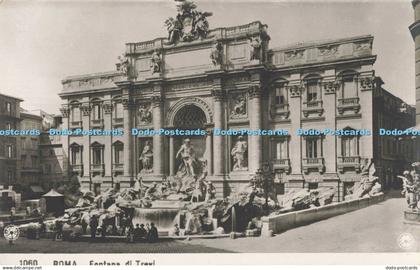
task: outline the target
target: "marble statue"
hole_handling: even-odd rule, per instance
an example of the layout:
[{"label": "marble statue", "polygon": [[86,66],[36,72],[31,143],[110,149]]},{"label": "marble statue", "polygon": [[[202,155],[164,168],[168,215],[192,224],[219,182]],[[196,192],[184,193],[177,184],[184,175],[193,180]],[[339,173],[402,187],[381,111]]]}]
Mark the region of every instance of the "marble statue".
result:
[{"label": "marble statue", "polygon": [[261,41],[260,37],[250,37],[251,53],[250,60],[260,60],[261,56],[262,41]]},{"label": "marble statue", "polygon": [[118,71],[122,72],[123,74],[127,76],[129,72],[129,59],[124,55],[122,56],[118,56],[119,63],[116,64],[117,70]]},{"label": "marble statue", "polygon": [[212,64],[216,67],[221,65],[223,60],[222,55],[223,57],[223,45],[219,42],[218,42],[213,45],[210,55],[210,58],[212,62]]},{"label": "marble statue", "polygon": [[403,176],[396,176],[401,179],[402,179],[403,183],[403,188],[402,193],[405,197],[409,208],[413,210],[417,209],[417,205],[419,200],[420,188],[420,184],[418,180],[416,181],[416,177],[418,179],[418,176],[414,170],[410,173],[409,171],[404,171]]},{"label": "marble statue", "polygon": [[153,147],[151,142],[147,140],[143,149],[139,159],[142,163],[142,168],[143,166],[142,172],[151,172],[153,169]]},{"label": "marble statue", "polygon": [[233,107],[231,114],[234,117],[242,116],[246,114],[246,101],[245,97],[241,96],[240,96],[235,100],[235,104]]},{"label": "marble statue", "polygon": [[161,71],[161,66],[162,62],[160,53],[159,52],[155,50],[152,54],[151,56],[150,65],[151,70],[152,74],[156,73],[160,73]]},{"label": "marble statue", "polygon": [[196,158],[194,149],[191,143],[190,139],[186,138],[188,139],[185,139],[183,144],[178,151],[176,155],[176,158],[181,157],[182,161],[177,174],[181,173],[183,175],[191,176],[195,177],[197,174],[197,170],[198,162]]},{"label": "marble statue", "polygon": [[152,120],[152,110],[151,106],[141,105],[138,110],[138,114],[140,122],[148,124],[150,124]]},{"label": "marble statue", "polygon": [[231,155],[233,156],[234,166],[233,164],[233,169],[234,171],[246,169],[247,167],[247,154],[248,146],[246,141],[245,141],[243,136],[239,136],[237,141],[235,145],[231,151]]}]

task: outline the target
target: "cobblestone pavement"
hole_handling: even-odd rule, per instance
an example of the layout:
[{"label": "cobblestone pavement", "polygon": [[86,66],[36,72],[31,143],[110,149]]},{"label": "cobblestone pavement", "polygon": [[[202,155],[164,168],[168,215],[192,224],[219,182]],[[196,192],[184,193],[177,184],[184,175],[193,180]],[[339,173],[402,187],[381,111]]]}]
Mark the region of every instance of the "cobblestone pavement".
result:
[{"label": "cobblestone pavement", "polygon": [[[353,252],[391,252],[420,251],[420,226],[404,224],[403,214],[406,204],[403,198],[390,198],[385,201],[375,205],[305,226],[299,227],[285,232],[274,237],[262,239],[260,238],[222,239],[217,240],[195,239],[191,241],[191,244],[199,244],[215,248],[221,248],[238,252]],[[415,239],[406,251],[398,245],[398,240],[403,233],[410,233]]]},{"label": "cobblestone pavement", "polygon": [[53,241],[49,239],[34,240],[30,240],[23,238],[18,239],[11,247],[4,238],[0,240],[0,254],[3,253],[217,253],[230,252],[222,249],[207,247],[189,242],[181,241],[163,241],[156,243],[135,243],[115,242],[109,243],[74,242]]}]

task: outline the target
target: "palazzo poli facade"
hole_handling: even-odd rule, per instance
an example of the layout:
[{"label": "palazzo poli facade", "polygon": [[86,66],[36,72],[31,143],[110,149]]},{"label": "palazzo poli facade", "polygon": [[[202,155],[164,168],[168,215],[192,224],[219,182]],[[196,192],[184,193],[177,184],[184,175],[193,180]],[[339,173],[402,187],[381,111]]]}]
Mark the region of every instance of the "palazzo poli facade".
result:
[{"label": "palazzo poli facade", "polygon": [[[130,130],[189,129],[201,128],[209,132],[203,136],[189,136],[196,158],[206,164],[207,178],[212,180],[219,196],[226,196],[248,181],[264,163],[270,164],[275,176],[274,187],[277,194],[300,188],[336,187],[336,200],[343,200],[348,189],[361,178],[361,169],[372,160],[384,187],[388,186],[412,155],[410,147],[398,146],[393,137],[377,136],[377,130],[382,127],[403,129],[413,125],[415,110],[382,88],[383,81],[375,74],[374,67],[376,56],[372,54],[373,36],[362,36],[322,42],[310,42],[282,48],[270,48],[269,27],[257,21],[244,25],[208,30],[206,17],[211,14],[191,10],[177,15],[183,26],[177,28],[175,19],[166,22],[170,29],[169,37],[126,44],[126,51],[115,71],[67,77],[63,81],[62,99],[63,129],[104,130],[121,129],[125,132],[120,136],[68,136],[61,139],[70,170],[69,174],[78,177],[84,188],[95,190],[118,186],[129,187],[140,175],[144,181],[159,181],[164,177],[175,178],[182,161],[177,153],[187,137],[177,136],[133,136]],[[243,128],[253,130],[289,130],[289,136],[217,136],[212,133],[213,129],[238,130]],[[360,136],[296,136],[297,129],[322,130],[326,128],[333,130],[370,130],[372,135]]]}]

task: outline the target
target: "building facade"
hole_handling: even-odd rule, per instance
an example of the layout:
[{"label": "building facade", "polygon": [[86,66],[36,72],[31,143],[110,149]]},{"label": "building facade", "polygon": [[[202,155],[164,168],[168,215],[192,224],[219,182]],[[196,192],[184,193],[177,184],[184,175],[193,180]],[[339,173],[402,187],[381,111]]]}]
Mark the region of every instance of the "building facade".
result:
[{"label": "building facade", "polygon": [[420,4],[419,6],[420,1],[416,0],[412,0],[412,4],[414,11],[414,18],[415,22],[411,25],[410,24],[409,29],[412,35],[413,39],[415,43],[415,84],[416,90],[415,88],[416,108],[416,123],[420,125]]},{"label": "building facade", "polygon": [[[279,194],[295,189],[326,187],[336,187],[336,200],[342,200],[354,184],[360,180],[362,167],[373,159],[378,174],[393,174],[402,166],[392,149],[387,159],[381,152],[389,146],[375,135],[381,123],[401,128],[412,126],[413,112],[403,113],[400,109],[405,103],[383,89],[381,79],[375,74],[374,65],[376,58],[372,53],[373,36],[362,36],[322,42],[311,42],[273,49],[269,47],[270,38],[267,26],[257,21],[244,25],[210,30],[196,39],[192,33],[200,33],[184,29],[181,36],[171,31],[168,37],[143,42],[127,43],[125,55],[117,65],[117,71],[68,77],[62,81],[63,89],[60,95],[64,102],[61,109],[63,117],[63,130],[122,130],[124,133],[104,136],[89,136],[71,135],[63,138],[63,148],[68,161],[70,174],[78,176],[82,186],[88,189],[105,189],[115,185],[128,188],[139,175],[145,181],[159,181],[164,177],[177,178],[180,172],[184,139],[189,138],[194,148],[196,158],[205,162],[207,178],[212,180],[220,196],[227,196],[249,182],[249,180],[263,164],[269,164],[275,176],[275,191]],[[288,134],[268,136],[248,135],[218,136],[220,130],[242,130],[287,130]],[[207,133],[196,136],[169,136],[149,135],[146,130],[170,130],[202,129]],[[309,131],[326,130],[347,130],[348,136],[314,135]],[[372,134],[362,135],[356,133],[360,130],[368,130]],[[145,132],[132,136],[132,128]],[[296,135],[300,129],[308,130],[308,134]]]},{"label": "building facade", "polygon": [[[18,163],[19,151],[18,138],[11,136],[0,136],[0,185],[5,186],[13,185],[17,182],[19,175],[19,168]],[[20,104],[23,100],[22,99],[2,94],[0,94],[0,130],[20,129]]]}]

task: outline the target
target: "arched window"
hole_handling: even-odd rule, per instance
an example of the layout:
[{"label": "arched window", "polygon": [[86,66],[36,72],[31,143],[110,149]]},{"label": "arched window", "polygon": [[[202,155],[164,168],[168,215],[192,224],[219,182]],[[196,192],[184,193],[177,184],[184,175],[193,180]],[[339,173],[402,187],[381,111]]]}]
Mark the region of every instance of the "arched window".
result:
[{"label": "arched window", "polygon": [[114,118],[123,118],[123,106],[121,102],[118,102],[114,103]]},{"label": "arched window", "polygon": [[94,165],[102,165],[104,162],[104,145],[101,144],[97,142],[95,142],[91,144],[92,163]]},{"label": "arched window", "polygon": [[116,164],[122,164],[124,160],[123,154],[124,148],[124,144],[122,142],[118,141],[117,141],[113,144],[114,150],[114,156],[113,163]]},{"label": "arched window", "polygon": [[358,136],[352,134],[356,134],[355,133],[351,132],[355,130],[349,127],[347,127],[343,130],[346,131],[350,134],[348,135],[341,136],[341,156],[344,157],[356,157],[359,155]]},{"label": "arched window", "polygon": [[71,165],[81,165],[82,163],[82,153],[83,147],[76,143],[74,143],[70,145],[70,161]]}]

